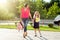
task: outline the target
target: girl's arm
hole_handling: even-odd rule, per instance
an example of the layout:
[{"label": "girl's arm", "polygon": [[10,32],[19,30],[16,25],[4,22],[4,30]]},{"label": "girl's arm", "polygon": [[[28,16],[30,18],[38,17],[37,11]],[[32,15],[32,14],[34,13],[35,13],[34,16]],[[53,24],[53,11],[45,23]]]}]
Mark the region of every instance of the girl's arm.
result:
[{"label": "girl's arm", "polygon": [[35,13],[33,16],[33,22],[34,24],[35,17]]}]

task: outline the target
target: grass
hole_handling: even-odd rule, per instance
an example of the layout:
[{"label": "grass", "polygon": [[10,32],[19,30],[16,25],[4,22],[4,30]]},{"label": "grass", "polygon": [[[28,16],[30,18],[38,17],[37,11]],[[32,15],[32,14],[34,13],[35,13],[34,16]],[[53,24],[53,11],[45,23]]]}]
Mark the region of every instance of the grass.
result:
[{"label": "grass", "polygon": [[[45,31],[49,31],[60,32],[60,27],[56,27],[50,28],[47,26],[40,26],[40,30]],[[29,25],[28,30],[32,30],[34,29],[30,26]]]},{"label": "grass", "polygon": [[[47,26],[40,26],[40,30],[45,31],[49,31],[60,32],[60,27],[56,27],[50,28]],[[14,25],[0,25],[0,28],[4,28],[11,29],[16,29],[16,26]],[[29,29],[27,30],[33,30],[33,27],[31,26],[26,27]]]},{"label": "grass", "polygon": [[4,28],[11,29],[16,29],[16,26],[14,25],[0,25],[0,28]]}]

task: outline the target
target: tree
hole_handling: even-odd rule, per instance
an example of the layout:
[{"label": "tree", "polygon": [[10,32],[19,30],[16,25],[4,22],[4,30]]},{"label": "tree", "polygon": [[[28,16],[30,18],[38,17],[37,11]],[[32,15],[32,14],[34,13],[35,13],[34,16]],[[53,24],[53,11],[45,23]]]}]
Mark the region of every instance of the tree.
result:
[{"label": "tree", "polygon": [[17,7],[17,5],[18,1],[12,0],[7,0],[7,4],[5,5],[0,5],[0,12],[1,16],[0,14],[0,20],[9,20],[14,19],[16,15],[18,12],[16,11],[18,11],[16,7]]},{"label": "tree", "polygon": [[48,12],[46,8],[44,8],[43,11],[43,16],[42,14],[43,18],[43,19],[47,19],[46,16],[47,16],[47,12]]},{"label": "tree", "polygon": [[28,3],[30,6],[30,8],[32,16],[33,16],[33,15],[35,11],[39,11],[42,19],[44,19],[46,15],[45,15],[47,11],[45,7],[43,10],[44,3],[43,5],[43,0],[35,0],[29,1],[31,0],[26,0],[21,2],[20,0],[20,3],[18,7],[20,13],[21,6],[22,8],[24,3]]},{"label": "tree", "polygon": [[42,0],[34,0],[36,1],[32,1],[30,6],[32,7],[30,7],[31,11],[32,15],[33,15],[35,11],[39,11],[41,15],[41,18],[43,18],[43,5]]},{"label": "tree", "polygon": [[60,7],[60,0],[51,0],[51,3],[49,4],[54,4],[54,2],[57,2],[59,7]]},{"label": "tree", "polygon": [[49,9],[47,13],[47,18],[52,19],[54,19],[59,11],[58,3],[56,2],[54,2],[54,3]]}]

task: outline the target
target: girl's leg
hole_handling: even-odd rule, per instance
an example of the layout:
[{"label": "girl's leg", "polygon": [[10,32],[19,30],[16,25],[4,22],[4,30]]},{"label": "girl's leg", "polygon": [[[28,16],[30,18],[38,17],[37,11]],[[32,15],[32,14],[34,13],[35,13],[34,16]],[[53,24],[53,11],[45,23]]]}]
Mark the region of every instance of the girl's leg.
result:
[{"label": "girl's leg", "polygon": [[36,33],[36,28],[34,28],[35,34],[35,36],[37,36]]},{"label": "girl's leg", "polygon": [[40,36],[41,37],[42,36],[39,28],[38,29]]}]

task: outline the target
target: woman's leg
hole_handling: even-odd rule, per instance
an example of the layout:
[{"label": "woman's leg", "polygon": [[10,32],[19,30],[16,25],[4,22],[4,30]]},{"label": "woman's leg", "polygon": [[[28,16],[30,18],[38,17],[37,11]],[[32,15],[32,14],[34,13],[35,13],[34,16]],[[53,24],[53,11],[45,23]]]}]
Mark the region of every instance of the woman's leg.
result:
[{"label": "woman's leg", "polygon": [[27,17],[25,25],[26,25],[26,26],[25,30],[26,29],[25,31],[26,33],[25,33],[27,37],[27,34],[27,25],[29,21]]},{"label": "woman's leg", "polygon": [[24,27],[24,33],[26,37],[27,35],[27,27]]},{"label": "woman's leg", "polygon": [[28,19],[25,19],[24,22],[24,35],[23,33],[24,39],[26,35],[27,37],[27,29]]},{"label": "woman's leg", "polygon": [[26,29],[25,22],[26,24],[25,19],[22,19],[22,20],[24,24],[24,31],[23,36],[25,39]]}]

